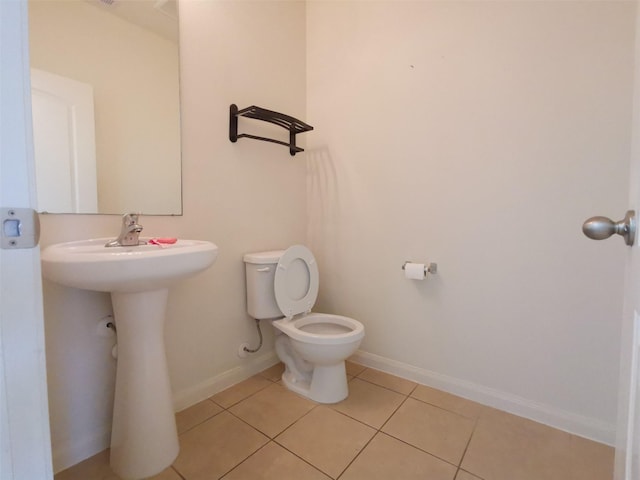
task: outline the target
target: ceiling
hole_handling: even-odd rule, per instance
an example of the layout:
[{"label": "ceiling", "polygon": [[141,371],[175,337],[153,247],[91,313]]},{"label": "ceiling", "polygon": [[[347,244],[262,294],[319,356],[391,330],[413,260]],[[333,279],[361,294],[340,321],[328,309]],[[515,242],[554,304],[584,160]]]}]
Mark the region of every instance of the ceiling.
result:
[{"label": "ceiling", "polygon": [[177,0],[84,0],[88,3],[123,19],[155,33],[175,43],[178,43],[178,9]]}]

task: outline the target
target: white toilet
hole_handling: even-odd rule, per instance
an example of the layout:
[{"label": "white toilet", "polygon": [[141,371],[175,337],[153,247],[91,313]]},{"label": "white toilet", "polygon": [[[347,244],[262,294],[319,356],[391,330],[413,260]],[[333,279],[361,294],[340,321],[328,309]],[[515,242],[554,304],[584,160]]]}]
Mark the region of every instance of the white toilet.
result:
[{"label": "white toilet", "polygon": [[275,351],[286,367],[282,379],[285,386],[295,392],[320,403],[337,403],[348,396],[345,360],[356,351],[364,335],[364,326],[359,322],[348,317],[319,313],[310,313],[318,295],[319,277],[317,265],[311,251],[303,246],[297,245],[285,250],[251,253],[244,256],[246,266],[247,308],[249,315],[256,319],[274,320],[273,324],[276,328]]}]

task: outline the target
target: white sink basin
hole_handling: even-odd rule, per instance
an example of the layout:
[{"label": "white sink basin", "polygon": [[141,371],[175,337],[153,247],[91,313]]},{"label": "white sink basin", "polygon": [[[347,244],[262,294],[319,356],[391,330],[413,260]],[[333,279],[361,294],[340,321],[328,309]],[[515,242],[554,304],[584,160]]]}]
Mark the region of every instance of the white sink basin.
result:
[{"label": "white sink basin", "polygon": [[111,467],[120,478],[135,479],[148,478],[160,472],[172,463],[180,452],[164,344],[164,326],[168,288],[180,280],[204,270],[212,265],[217,257],[218,247],[212,242],[180,239],[173,245],[145,245],[129,247],[104,247],[111,238],[104,238],[55,244],[45,248],[41,255],[43,276],[56,283],[81,289],[110,292],[117,331],[118,353],[110,454]]},{"label": "white sink basin", "polygon": [[49,246],[42,253],[42,273],[45,278],[60,284],[81,289],[108,292],[139,292],[167,288],[176,282],[206,269],[213,264],[217,256],[218,248],[215,244],[205,241],[179,239],[175,244],[157,245],[143,245],[128,247],[104,247],[111,238],[103,238],[62,243]]}]

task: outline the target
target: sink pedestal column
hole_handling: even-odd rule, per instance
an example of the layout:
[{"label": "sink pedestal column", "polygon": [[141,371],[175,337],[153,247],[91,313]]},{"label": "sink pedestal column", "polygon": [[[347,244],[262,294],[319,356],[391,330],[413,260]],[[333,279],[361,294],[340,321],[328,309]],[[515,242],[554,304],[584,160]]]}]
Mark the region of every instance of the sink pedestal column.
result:
[{"label": "sink pedestal column", "polygon": [[117,328],[118,346],[117,369],[112,430],[110,460],[113,471],[124,479],[141,479],[153,476],[172,464],[178,454],[179,446],[164,344],[164,324],[168,289],[161,289],[156,291],[129,293],[112,292],[111,296]]}]

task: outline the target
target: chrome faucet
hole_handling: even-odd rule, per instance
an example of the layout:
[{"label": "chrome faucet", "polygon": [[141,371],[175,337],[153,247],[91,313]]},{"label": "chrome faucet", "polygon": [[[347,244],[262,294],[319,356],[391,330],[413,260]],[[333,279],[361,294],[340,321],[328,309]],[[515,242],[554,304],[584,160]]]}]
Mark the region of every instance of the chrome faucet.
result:
[{"label": "chrome faucet", "polygon": [[139,214],[133,213],[128,213],[123,215],[122,220],[122,226],[120,234],[117,239],[111,241],[106,244],[105,247],[128,246],[134,246],[144,244],[147,242],[139,240],[139,235],[143,229],[142,225],[138,224],[138,220]]}]

